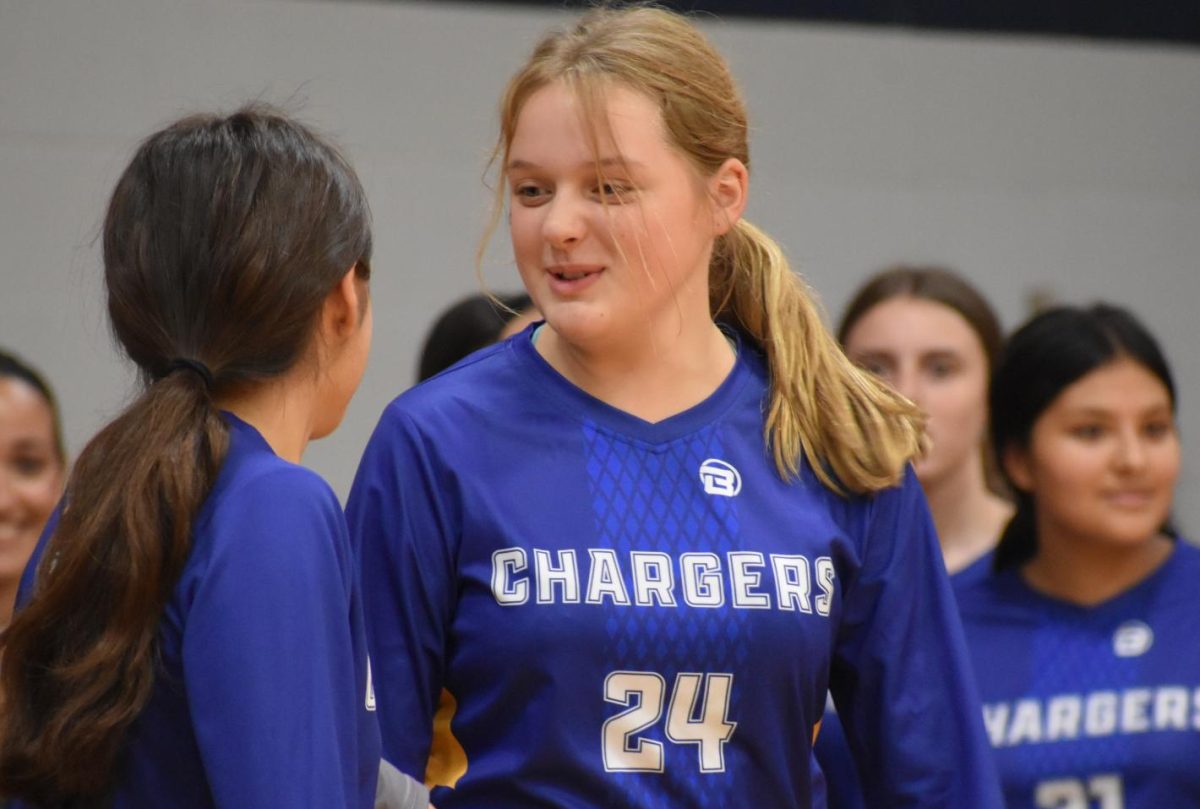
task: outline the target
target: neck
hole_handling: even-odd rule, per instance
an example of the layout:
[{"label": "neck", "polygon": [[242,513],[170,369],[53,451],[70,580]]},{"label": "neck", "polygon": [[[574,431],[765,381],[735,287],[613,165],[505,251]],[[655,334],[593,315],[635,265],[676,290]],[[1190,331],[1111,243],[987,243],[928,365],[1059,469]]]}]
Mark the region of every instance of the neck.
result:
[{"label": "neck", "polygon": [[682,326],[669,336],[651,331],[630,335],[618,345],[582,346],[571,344],[548,325],[538,339],[536,349],[553,368],[578,387],[605,403],[651,423],[658,422],[694,406],[712,394],[732,370],[736,357],[725,336],[710,319],[694,327]]},{"label": "neck", "polygon": [[1050,596],[1082,606],[1095,606],[1131,588],[1155,571],[1171,554],[1175,545],[1166,536],[1158,535],[1132,546],[1098,546],[1096,542],[1088,539],[1047,536],[1039,527],[1039,546],[1037,554],[1020,571],[1031,587]]},{"label": "neck", "polygon": [[313,434],[316,397],[315,381],[308,366],[302,363],[281,377],[221,397],[217,403],[220,409],[228,411],[255,428],[263,437],[276,455],[285,460],[298,464]]},{"label": "neck", "polygon": [[991,492],[986,485],[982,462],[967,464],[959,473],[923,486],[931,511],[948,572],[954,573],[964,568],[994,547],[1004,526],[1012,516],[1012,507],[1005,501]]}]

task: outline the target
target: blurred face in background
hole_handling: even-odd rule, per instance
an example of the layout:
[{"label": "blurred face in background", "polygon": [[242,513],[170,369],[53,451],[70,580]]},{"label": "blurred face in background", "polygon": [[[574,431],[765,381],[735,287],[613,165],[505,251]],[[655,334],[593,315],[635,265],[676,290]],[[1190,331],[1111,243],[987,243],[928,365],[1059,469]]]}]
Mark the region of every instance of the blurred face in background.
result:
[{"label": "blurred face in background", "polygon": [[865,312],[846,335],[845,346],[849,358],[875,374],[919,406],[928,416],[929,451],[915,463],[915,471],[926,490],[963,471],[970,464],[980,464],[987,419],[987,390],[989,370],[983,343],[965,318],[951,307],[931,300],[900,295],[882,301]]},{"label": "blurred face in background", "polygon": [[21,379],[0,376],[0,582],[7,583],[18,580],[46,522],[61,495],[65,474],[64,461],[59,454],[53,414],[48,403],[38,391]]},{"label": "blurred face in background", "polygon": [[1055,542],[1102,543],[1115,547],[1133,547],[1157,536],[1168,517],[1181,460],[1181,450],[1168,389],[1160,379],[1140,363],[1123,356],[1092,371],[1062,391],[1038,417],[1026,448],[1009,450],[1004,457],[1005,467],[1016,487],[1031,494],[1035,502],[1039,544]]}]

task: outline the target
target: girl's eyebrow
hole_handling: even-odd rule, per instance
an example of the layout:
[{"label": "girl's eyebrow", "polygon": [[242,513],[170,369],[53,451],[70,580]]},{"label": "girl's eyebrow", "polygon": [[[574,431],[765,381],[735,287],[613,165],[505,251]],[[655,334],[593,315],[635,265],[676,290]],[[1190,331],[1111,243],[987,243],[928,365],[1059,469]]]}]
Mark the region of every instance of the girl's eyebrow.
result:
[{"label": "girl's eyebrow", "polygon": [[[638,160],[618,157],[605,157],[595,161],[589,160],[580,163],[579,168],[586,169],[594,166],[607,167],[613,166],[632,167],[644,167],[644,163]],[[520,170],[536,170],[542,167],[538,164],[524,159],[515,159],[510,161],[507,167],[509,171]]]}]

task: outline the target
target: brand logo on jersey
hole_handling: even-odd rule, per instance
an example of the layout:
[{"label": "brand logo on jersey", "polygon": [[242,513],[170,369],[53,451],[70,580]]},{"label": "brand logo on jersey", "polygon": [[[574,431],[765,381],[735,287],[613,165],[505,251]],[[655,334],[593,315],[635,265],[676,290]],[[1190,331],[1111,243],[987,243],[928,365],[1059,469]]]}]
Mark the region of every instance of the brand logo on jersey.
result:
[{"label": "brand logo on jersey", "polygon": [[721,460],[711,458],[704,461],[700,468],[699,475],[706,494],[730,497],[736,496],[741,491],[741,478],[739,472],[730,464]]},{"label": "brand logo on jersey", "polygon": [[1152,646],[1154,638],[1152,628],[1140,621],[1133,620],[1122,623],[1116,630],[1113,637],[1113,651],[1119,657],[1136,657],[1145,654]]}]

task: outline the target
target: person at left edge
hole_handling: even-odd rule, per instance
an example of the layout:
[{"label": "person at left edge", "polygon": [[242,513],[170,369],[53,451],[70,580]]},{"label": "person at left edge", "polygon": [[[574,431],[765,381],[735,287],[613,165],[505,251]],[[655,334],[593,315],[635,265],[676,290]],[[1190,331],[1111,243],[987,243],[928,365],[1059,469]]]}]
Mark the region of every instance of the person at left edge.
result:
[{"label": "person at left edge", "polygon": [[[23,579],[18,612],[3,638],[0,792],[26,806],[131,809],[368,809],[375,805],[380,769],[380,747],[357,583],[343,515],[331,487],[299,463],[308,442],[334,431],[363,373],[372,334],[368,284],[372,239],[366,198],[349,163],[311,130],[267,108],[248,107],[226,117],[204,114],[183,119],[145,139],[116,184],[103,226],[104,279],[112,331],[146,384],[130,405],[92,439],[75,464],[61,508],[52,517]],[[419,793],[408,805],[427,806]]]},{"label": "person at left edge", "polygon": [[20,579],[44,526],[60,497],[66,475],[67,463],[56,397],[48,384],[36,370],[16,356],[0,349],[0,629],[7,625],[11,616]]}]

